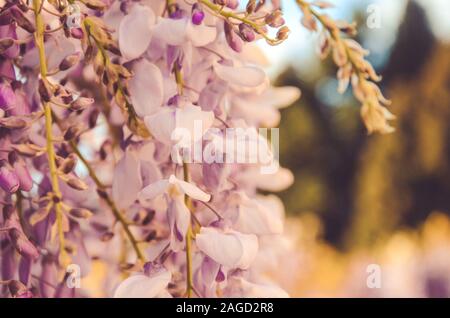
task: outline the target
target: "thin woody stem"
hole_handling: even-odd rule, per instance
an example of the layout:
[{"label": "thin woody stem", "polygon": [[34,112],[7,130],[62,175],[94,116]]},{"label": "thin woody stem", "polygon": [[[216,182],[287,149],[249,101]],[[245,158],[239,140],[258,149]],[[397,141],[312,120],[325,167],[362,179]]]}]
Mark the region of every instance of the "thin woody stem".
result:
[{"label": "thin woody stem", "polygon": [[[65,267],[69,261],[67,253],[65,249],[65,240],[62,221],[63,223],[63,216],[60,202],[61,196],[59,185],[57,168],[55,158],[55,151],[53,143],[54,138],[52,132],[52,111],[48,102],[43,102],[46,136],[46,148],[49,166],[50,178],[53,194],[56,198],[56,201],[54,205],[56,217],[56,223],[59,242],[59,249],[61,265]],[[44,35],[45,29],[43,20],[40,12],[45,0],[33,0],[33,8],[35,19],[36,31],[34,35],[35,40],[35,44],[38,49],[40,66],[40,73],[42,81],[47,81],[47,68],[44,44]]]},{"label": "thin woody stem", "polygon": [[[184,83],[180,68],[176,61],[175,60],[173,67],[173,71],[175,75],[175,78],[177,85],[179,95],[182,95],[184,90]],[[166,0],[166,4],[168,13],[171,14],[175,12],[176,8],[175,3],[176,5],[176,0]]]},{"label": "thin woody stem", "polygon": [[76,143],[72,139],[69,143],[71,147],[74,152],[80,159],[88,170],[88,173],[96,185],[98,190],[102,191],[102,197],[108,205],[116,219],[122,226],[127,237],[136,253],[137,257],[143,262],[145,263],[146,259],[144,255],[139,246],[138,241],[134,236],[129,227],[130,223],[120,211],[114,201],[111,197],[106,191],[106,187],[100,180],[96,174],[94,170],[87,159],[83,156],[78,147]]},{"label": "thin woody stem", "polygon": [[[186,294],[188,298],[192,297],[193,288],[192,265],[191,245],[193,237],[192,232],[192,227],[190,222],[188,228],[186,235]],[[189,171],[187,163],[183,163],[183,167],[184,181],[189,182],[190,178]],[[185,193],[185,204],[191,212],[192,203],[189,197]]]},{"label": "thin woody stem", "polygon": [[[193,237],[192,228],[191,221],[188,226],[185,239],[186,239],[186,297],[191,298],[194,291],[193,284],[192,261],[192,241]],[[181,72],[176,62],[175,61],[173,70],[175,74],[175,78],[177,85],[180,96],[183,92],[184,85]],[[169,14],[173,13],[176,8],[174,0],[166,0],[167,10]],[[189,170],[187,163],[183,162],[183,169],[184,181],[189,182],[190,179]],[[192,214],[192,203],[189,197],[185,194],[184,198],[186,206]]]}]

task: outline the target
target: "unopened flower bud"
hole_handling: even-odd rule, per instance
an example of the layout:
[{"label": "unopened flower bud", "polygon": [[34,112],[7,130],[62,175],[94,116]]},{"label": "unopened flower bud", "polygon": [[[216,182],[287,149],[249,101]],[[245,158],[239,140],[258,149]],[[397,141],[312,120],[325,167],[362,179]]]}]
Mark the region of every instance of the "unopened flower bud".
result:
[{"label": "unopened flower bud", "polygon": [[121,56],[121,52],[120,49],[117,44],[113,41],[109,41],[109,42],[105,44],[105,49],[116,55]]},{"label": "unopened flower bud", "polygon": [[13,205],[9,204],[5,204],[2,211],[3,215],[3,220],[6,221],[10,219],[14,213],[15,209]]},{"label": "unopened flower bud", "polygon": [[73,66],[78,63],[80,57],[80,53],[78,51],[77,53],[71,54],[67,56],[63,59],[59,65],[59,69],[62,71],[63,71],[67,70]]},{"label": "unopened flower bud", "polygon": [[224,25],[225,35],[228,45],[235,51],[237,52],[241,52],[243,44],[242,40],[235,32],[232,25],[228,22],[224,20]]},{"label": "unopened flower bud", "polygon": [[239,6],[239,1],[237,0],[227,0],[226,2],[226,6],[229,8],[234,10],[235,9]]},{"label": "unopened flower bud", "polygon": [[0,119],[0,126],[11,129],[22,129],[26,127],[27,127],[28,123],[23,119],[17,116],[12,116],[10,117],[5,117]]},{"label": "unopened flower bud", "polygon": [[8,160],[11,165],[13,168],[15,173],[19,180],[20,188],[22,190],[27,192],[31,190],[33,186],[33,181],[30,174],[28,169],[24,161],[18,155],[16,151],[11,151],[8,155]]},{"label": "unopened flower bud", "polygon": [[108,156],[108,154],[112,149],[112,145],[110,140],[108,139],[102,144],[99,151],[99,155],[101,160],[105,160]]},{"label": "unopened flower bud", "polygon": [[199,3],[195,3],[192,8],[192,14],[191,19],[192,23],[196,25],[200,25],[204,19],[205,15],[205,14],[201,8],[198,4]]},{"label": "unopened flower bud", "polygon": [[252,28],[248,25],[244,23],[240,23],[242,24],[239,24],[239,32],[241,36],[245,41],[250,42],[251,42],[255,40],[255,34]]},{"label": "unopened flower bud", "polygon": [[84,60],[86,63],[92,61],[95,55],[95,51],[93,45],[88,44],[84,52]]},{"label": "unopened flower bud", "polygon": [[96,10],[100,10],[100,11],[105,9],[106,7],[106,3],[101,0],[84,0],[83,2],[89,9]]},{"label": "unopened flower bud", "polygon": [[73,96],[71,95],[65,95],[67,96],[62,96],[60,97],[62,102],[67,105],[67,104],[71,104],[73,101]]},{"label": "unopened flower bud", "polygon": [[17,151],[20,155],[28,157],[33,157],[37,155],[43,150],[39,147],[35,145],[30,143],[25,143],[27,144],[16,144],[11,146],[13,149]]},{"label": "unopened flower bud", "polygon": [[19,26],[30,33],[34,33],[35,32],[35,28],[32,22],[27,19],[23,13],[18,7],[14,6],[10,7],[10,12],[17,24]]},{"label": "unopened flower bud", "polygon": [[106,191],[101,189],[97,189],[97,194],[98,194],[100,198],[105,199],[109,198],[108,197],[108,195]]},{"label": "unopened flower bud", "polygon": [[126,15],[127,15],[129,11],[130,3],[127,1],[121,1],[120,4],[119,8],[122,13]]},{"label": "unopened flower bud", "polygon": [[0,83],[0,109],[5,110],[5,111],[15,107],[16,105],[16,97],[14,92],[10,85],[9,85],[5,83]]},{"label": "unopened flower bud", "polygon": [[84,33],[82,29],[83,28],[71,28],[70,30],[70,34],[73,38],[78,39],[82,39],[84,37]]},{"label": "unopened flower bud", "polygon": [[74,189],[82,191],[88,189],[88,185],[80,179],[78,177],[74,177],[72,176],[67,180],[67,184]]},{"label": "unopened flower bud", "polygon": [[30,242],[23,232],[19,230],[16,228],[12,228],[8,233],[12,244],[21,255],[25,257],[28,257],[34,260],[38,258],[39,256],[39,252],[35,246]]},{"label": "unopened flower bud", "polygon": [[74,154],[70,154],[67,158],[63,159],[59,167],[61,171],[65,174],[68,174],[73,171],[75,167],[77,162],[77,158]]},{"label": "unopened flower bud", "polygon": [[91,105],[94,103],[94,98],[80,97],[78,98],[70,104],[70,109],[77,111],[82,110]]},{"label": "unopened flower bud", "polygon": [[19,157],[17,153],[18,152],[12,151],[9,153],[8,154],[8,162],[12,165],[13,165],[19,161]]},{"label": "unopened flower bud", "polygon": [[27,13],[25,12],[29,12],[27,11],[31,9],[29,8],[31,7],[27,6],[27,3],[20,1],[12,1],[10,2],[14,2],[21,11]]},{"label": "unopened flower bud", "polygon": [[89,128],[91,128],[91,129],[95,127],[97,120],[100,114],[100,110],[98,108],[94,108],[92,112],[89,114],[88,121]]},{"label": "unopened flower bud", "polygon": [[6,192],[10,194],[14,193],[18,190],[20,183],[19,185],[19,180],[16,174],[9,166],[6,161],[7,160],[1,160],[0,163],[0,187]]},{"label": "unopened flower bud", "polygon": [[152,241],[153,240],[157,237],[157,232],[155,230],[151,230],[147,235],[145,238],[145,241],[148,242]]},{"label": "unopened flower bud", "polygon": [[337,24],[337,26],[341,32],[342,32],[350,36],[350,37],[354,37],[357,33],[356,24],[355,22],[351,23],[339,21]]},{"label": "unopened flower bud", "polygon": [[153,210],[151,211],[149,211],[142,221],[142,225],[146,226],[146,225],[150,224],[152,220],[153,220],[155,215],[155,211]]},{"label": "unopened flower bud", "polygon": [[86,219],[90,218],[93,214],[92,212],[87,209],[83,208],[72,208],[69,212],[70,215],[76,218]]},{"label": "unopened flower bud", "polygon": [[[256,6],[255,11],[256,12],[257,12],[265,5],[266,1],[267,0],[259,0]],[[272,1],[272,5],[274,8],[278,8],[277,7],[274,2],[273,0]]]},{"label": "unopened flower bud", "polygon": [[81,133],[83,129],[82,128],[80,125],[73,125],[68,128],[64,134],[63,138],[65,139],[63,140],[69,141],[74,139],[78,137]]},{"label": "unopened flower bud", "polygon": [[277,35],[276,34],[277,39],[282,41],[286,39],[288,36],[290,31],[288,27],[287,26],[283,26],[278,30]]},{"label": "unopened flower bud", "polygon": [[177,19],[175,20],[182,19],[186,14],[186,12],[184,10],[180,9],[178,5],[176,4],[171,4],[169,10],[169,17],[172,19]]},{"label": "unopened flower bud", "polygon": [[282,12],[279,10],[277,10],[273,12],[265,17],[265,21],[268,25],[272,27],[277,28],[285,24],[285,21],[283,17],[282,16]]},{"label": "unopened flower bud", "polygon": [[31,298],[34,296],[33,295],[24,284],[19,281],[15,280],[10,280],[8,284],[8,288],[10,293],[13,298]]},{"label": "unopened flower bud", "polygon": [[247,14],[250,14],[254,12],[256,8],[256,0],[251,0],[247,2],[246,10]]},{"label": "unopened flower bud", "polygon": [[104,242],[110,241],[114,236],[114,233],[108,231],[108,232],[103,233],[100,238],[101,241]]},{"label": "unopened flower bud", "polygon": [[0,40],[0,53],[2,53],[9,48],[15,43],[13,38],[3,38],[1,39]]},{"label": "unopened flower bud", "polygon": [[178,94],[175,95],[169,98],[167,104],[170,106],[176,106],[180,105],[180,103],[182,99],[182,97]]},{"label": "unopened flower bud", "polygon": [[48,82],[48,81],[41,79],[39,80],[38,91],[40,96],[43,102],[48,102],[50,101],[53,94],[52,90]]},{"label": "unopened flower bud", "polygon": [[[69,242],[66,242],[66,244],[64,248],[67,253],[73,255],[76,253],[76,249],[77,250],[75,245]],[[61,258],[61,255],[60,256]]]}]

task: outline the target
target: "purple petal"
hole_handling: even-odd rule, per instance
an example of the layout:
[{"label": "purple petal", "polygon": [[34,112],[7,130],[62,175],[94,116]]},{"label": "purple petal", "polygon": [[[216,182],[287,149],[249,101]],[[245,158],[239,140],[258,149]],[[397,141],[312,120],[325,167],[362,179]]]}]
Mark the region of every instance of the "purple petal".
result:
[{"label": "purple petal", "polygon": [[155,16],[153,12],[150,8],[135,4],[132,8],[130,13],[124,17],[120,24],[118,34],[119,32],[119,46],[123,57],[128,60],[134,59],[142,55],[147,49],[150,43],[152,36],[152,26],[155,22]]},{"label": "purple petal", "polygon": [[0,83],[0,108],[6,111],[16,106],[16,98],[15,94],[13,90],[9,85],[4,83]]},{"label": "purple petal", "polygon": [[137,157],[136,153],[132,150],[127,150],[122,158],[118,163],[115,168],[112,189],[112,195],[119,208],[124,209],[128,208],[137,198],[137,194],[142,188],[142,179],[140,173],[140,161]]},{"label": "purple petal", "polygon": [[19,184],[19,179],[15,173],[7,167],[5,166],[4,166],[0,168],[0,186],[5,192],[10,193],[14,193],[18,190],[20,183]]},{"label": "purple petal", "polygon": [[171,280],[171,273],[166,270],[158,273],[150,277],[142,274],[138,274],[130,277],[121,282],[115,291],[114,298],[155,298],[164,291]]},{"label": "purple petal", "polygon": [[160,69],[155,65],[144,59],[137,62],[133,65],[133,70],[134,74],[129,83],[129,88],[131,96],[131,100],[136,113],[141,117],[153,114],[159,109],[163,102],[164,91],[163,88],[163,78]]}]

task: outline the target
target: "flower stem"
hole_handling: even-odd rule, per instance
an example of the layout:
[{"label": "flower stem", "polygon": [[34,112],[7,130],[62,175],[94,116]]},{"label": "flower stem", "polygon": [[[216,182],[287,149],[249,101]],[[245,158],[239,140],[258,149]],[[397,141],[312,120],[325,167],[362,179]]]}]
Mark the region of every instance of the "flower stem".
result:
[{"label": "flower stem", "polygon": [[129,227],[129,222],[119,210],[117,206],[111,197],[106,191],[106,187],[100,180],[96,174],[94,170],[86,158],[82,154],[79,149],[76,143],[72,139],[69,143],[71,147],[74,152],[80,159],[83,163],[88,171],[89,175],[92,179],[96,185],[98,190],[102,191],[102,197],[108,205],[117,221],[121,224],[132,246],[135,251],[138,258],[140,260],[144,263],[147,261],[143,253],[139,247],[137,239],[134,236]]},{"label": "flower stem", "polygon": [[[192,227],[189,221],[188,229],[186,235],[186,294],[188,298],[192,297],[193,288],[192,267],[192,256],[191,245],[193,237],[192,236]],[[188,166],[187,163],[183,163],[184,181],[189,182],[190,179]],[[191,212],[192,207],[192,203],[189,197],[185,193],[185,204]]]},{"label": "flower stem", "polygon": [[[60,202],[61,198],[61,193],[59,187],[58,174],[55,159],[55,152],[53,143],[52,124],[53,124],[51,107],[47,101],[43,103],[45,121],[46,139],[46,148],[48,160],[51,184],[56,203],[54,204],[56,216],[56,223],[59,242],[59,249],[60,265],[64,267],[68,265],[69,261],[67,253],[65,249],[65,241],[62,220],[63,216]],[[34,36],[35,40],[35,44],[38,50],[40,66],[40,73],[42,81],[47,81],[47,68],[44,44],[44,35],[45,29],[43,20],[40,12],[44,0],[33,0],[33,8],[35,19],[36,30]]]},{"label": "flower stem", "polygon": [[339,33],[333,32],[327,24],[322,15],[313,9],[310,4],[303,0],[296,0],[299,6],[303,7],[307,7],[313,16],[319,21],[323,28],[324,28],[328,31],[334,41],[342,43],[345,48],[345,52],[347,56],[348,60],[352,67],[355,73],[363,85],[368,81],[364,78],[363,73],[358,65],[354,59],[353,55],[348,45],[345,41],[342,41],[342,38]]},{"label": "flower stem", "polygon": [[[180,68],[177,62],[175,62],[173,66],[173,71],[175,75],[175,78],[177,85],[179,95],[183,95],[184,85],[183,79]],[[174,0],[166,0],[166,5],[167,11],[169,15],[175,12],[176,8],[176,1]]]},{"label": "flower stem", "polygon": [[[185,239],[186,239],[186,296],[191,299],[194,288],[193,287],[192,260],[192,256],[191,245],[193,237],[192,228],[191,221],[188,226]],[[180,96],[183,92],[184,85],[182,75],[176,63],[175,62],[174,69],[175,77],[179,92]],[[184,181],[189,182],[190,178],[188,164],[183,161],[183,169]],[[190,198],[185,194],[184,199],[186,206],[192,214],[192,202]],[[167,8],[169,12],[172,10],[174,2],[173,0],[167,0]]]}]

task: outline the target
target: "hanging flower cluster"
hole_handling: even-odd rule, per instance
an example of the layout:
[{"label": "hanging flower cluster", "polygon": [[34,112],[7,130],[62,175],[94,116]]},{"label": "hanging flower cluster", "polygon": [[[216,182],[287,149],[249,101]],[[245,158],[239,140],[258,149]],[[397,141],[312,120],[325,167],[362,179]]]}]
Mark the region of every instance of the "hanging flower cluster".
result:
[{"label": "hanging flower cluster", "polygon": [[345,21],[337,21],[333,20],[326,14],[319,13],[318,9],[324,9],[332,7],[331,3],[324,1],[309,2],[302,0],[295,0],[303,13],[302,24],[308,29],[312,31],[318,31],[318,24],[322,25],[318,49],[321,58],[326,58],[331,52],[334,62],[338,68],[337,77],[339,81],[338,91],[342,94],[346,91],[350,83],[351,83],[355,97],[362,103],[361,111],[361,115],[369,133],[375,132],[384,133],[391,133],[395,129],[390,125],[389,121],[394,120],[395,116],[385,107],[392,103],[384,97],[376,82],[381,81],[381,77],[377,74],[372,66],[365,58],[370,52],[363,48],[352,38],[344,38],[343,35],[350,37],[355,36],[357,32],[355,23],[349,23]]},{"label": "hanging flower cluster", "polygon": [[[195,1],[159,0],[145,1],[105,0],[7,0],[0,3],[0,178],[2,214],[0,219],[2,295],[17,297],[47,297],[90,296],[77,279],[96,276],[94,264],[106,264],[106,279],[99,282],[102,295],[120,297],[287,297],[286,293],[254,266],[261,254],[277,248],[272,239],[283,234],[283,206],[276,196],[259,194],[258,190],[274,192],[287,188],[294,178],[289,171],[279,167],[269,141],[257,134],[257,127],[275,127],[279,121],[279,108],[290,105],[300,97],[299,89],[292,87],[272,87],[262,67],[268,64],[254,42],[261,38],[271,45],[282,43],[290,33],[277,2],[247,1],[246,6],[236,0],[199,0]],[[327,27],[343,84],[351,77],[357,97],[364,102],[363,115],[369,130],[389,131],[383,120],[388,112],[378,103],[382,100],[376,86],[366,79],[376,77],[361,56],[363,52],[355,43],[339,38],[337,26],[330,21]],[[261,173],[262,163],[238,147],[231,149],[223,145],[233,139],[226,133],[234,128],[248,132],[239,143],[263,145],[260,150],[278,168],[270,174]],[[218,161],[192,160],[196,146],[209,150]],[[312,12],[306,3],[298,1],[305,13]],[[247,159],[244,163],[228,160],[237,156]]]}]

